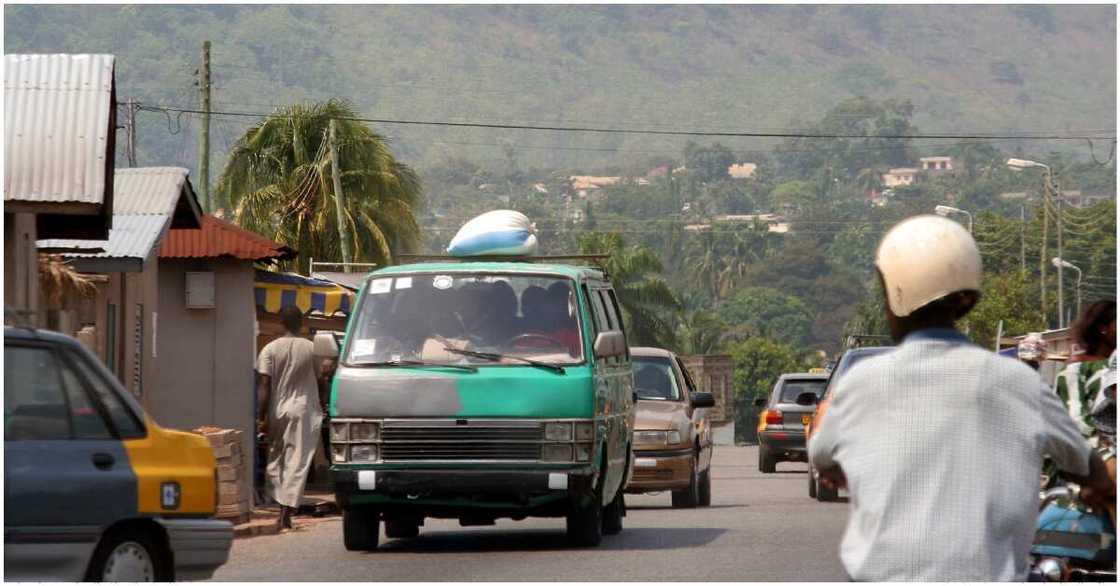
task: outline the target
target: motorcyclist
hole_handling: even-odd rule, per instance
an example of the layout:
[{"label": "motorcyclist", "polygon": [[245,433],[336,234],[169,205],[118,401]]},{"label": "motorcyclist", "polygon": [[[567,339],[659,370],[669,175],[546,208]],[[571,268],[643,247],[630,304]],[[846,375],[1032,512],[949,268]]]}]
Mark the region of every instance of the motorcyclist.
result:
[{"label": "motorcyclist", "polygon": [[849,576],[856,580],[991,581],[1025,580],[1038,505],[1038,481],[1043,454],[1049,454],[1059,467],[1083,481],[1086,499],[1101,501],[1111,489],[1102,461],[1090,448],[1059,399],[1029,367],[976,346],[953,327],[980,300],[981,259],[973,237],[956,222],[936,216],[916,216],[899,223],[884,236],[874,259],[887,303],[885,313],[896,349],[858,363],[837,383],[827,415],[823,416],[809,445],[810,459],[824,482],[849,488],[851,511],[840,554]]}]

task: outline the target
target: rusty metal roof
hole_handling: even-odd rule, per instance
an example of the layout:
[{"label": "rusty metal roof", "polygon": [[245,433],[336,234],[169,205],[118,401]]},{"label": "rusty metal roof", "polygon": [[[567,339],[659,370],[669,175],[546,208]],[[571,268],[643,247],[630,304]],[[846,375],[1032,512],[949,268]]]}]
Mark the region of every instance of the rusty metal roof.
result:
[{"label": "rusty metal roof", "polygon": [[203,215],[202,230],[180,229],[170,230],[162,245],[159,254],[159,258],[205,258],[228,257],[256,261],[277,260],[294,258],[297,254],[295,250],[211,215]]},{"label": "rusty metal roof", "polygon": [[200,228],[202,212],[189,180],[187,169],[176,167],[140,167],[115,170],[113,213],[126,215],[155,214],[173,216],[172,228]]},{"label": "rusty metal roof", "polygon": [[5,153],[4,202],[103,204],[111,203],[114,133],[114,55],[29,55],[5,55],[4,91]]}]

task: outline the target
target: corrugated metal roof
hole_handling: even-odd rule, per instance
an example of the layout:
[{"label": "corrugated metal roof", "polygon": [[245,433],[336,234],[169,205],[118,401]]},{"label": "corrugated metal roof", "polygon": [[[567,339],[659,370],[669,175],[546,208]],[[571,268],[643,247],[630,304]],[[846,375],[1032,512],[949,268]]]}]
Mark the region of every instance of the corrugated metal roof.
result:
[{"label": "corrugated metal roof", "polygon": [[203,215],[202,230],[182,229],[171,229],[159,252],[159,258],[210,258],[227,256],[241,259],[257,261],[292,258],[296,256],[296,251],[262,236],[210,215]]},{"label": "corrugated metal roof", "polygon": [[201,224],[202,211],[189,180],[187,168],[178,167],[142,167],[115,170],[114,189],[113,214],[160,214],[173,216],[172,228],[199,228]]},{"label": "corrugated metal roof", "polygon": [[[156,245],[170,220],[169,215],[124,215],[114,214],[108,241],[56,239],[38,241],[37,246],[40,250],[47,249],[58,250],[67,258],[134,258],[143,260],[147,258]],[[66,252],[68,248],[75,252]],[[77,252],[83,250],[88,252]]]},{"label": "corrugated metal roof", "polygon": [[5,150],[4,201],[35,202],[70,202],[100,204],[107,199],[107,171],[113,168],[111,114],[114,107],[114,55],[22,55],[5,55],[4,90]]},{"label": "corrugated metal roof", "polygon": [[187,178],[188,169],[175,167],[141,167],[116,170],[114,181],[114,197],[113,210],[114,214],[136,215],[143,214],[156,214],[169,215],[174,211],[176,204],[182,193],[183,185]]}]

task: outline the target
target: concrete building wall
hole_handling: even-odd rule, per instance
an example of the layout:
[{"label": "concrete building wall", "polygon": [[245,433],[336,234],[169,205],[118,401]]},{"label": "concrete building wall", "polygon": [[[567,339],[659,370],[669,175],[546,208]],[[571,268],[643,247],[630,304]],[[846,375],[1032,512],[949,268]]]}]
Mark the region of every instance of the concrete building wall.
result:
[{"label": "concrete building wall", "polygon": [[698,355],[694,356],[680,356],[699,391],[712,393],[715,399],[716,405],[712,410],[710,416],[712,421],[721,422],[733,419],[735,406],[733,378],[734,372],[734,363],[729,355]]},{"label": "concrete building wall", "polygon": [[[255,365],[255,306],[253,294],[253,270],[251,262],[231,259],[161,259],[158,283],[159,311],[156,338],[158,357],[155,361],[156,380],[145,406],[160,425],[188,430],[207,425],[242,431],[242,453],[247,457],[243,486],[246,491],[252,491],[251,477],[255,432],[253,373]],[[186,309],[186,275],[187,271],[213,271],[215,275],[215,309]]]}]

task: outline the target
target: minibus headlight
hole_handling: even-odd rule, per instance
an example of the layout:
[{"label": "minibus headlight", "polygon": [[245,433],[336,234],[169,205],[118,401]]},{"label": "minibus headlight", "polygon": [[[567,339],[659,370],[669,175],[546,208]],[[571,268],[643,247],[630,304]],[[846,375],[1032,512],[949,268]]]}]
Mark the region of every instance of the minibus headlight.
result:
[{"label": "minibus headlight", "polygon": [[568,422],[545,423],[545,440],[550,441],[567,442],[573,440],[573,430],[572,423]]},{"label": "minibus headlight", "polygon": [[592,449],[592,446],[588,444],[577,444],[575,447],[576,457],[576,461],[582,462],[586,462],[590,461],[590,457]]},{"label": "minibus headlight", "polygon": [[333,442],[343,442],[348,441],[349,437],[348,428],[348,422],[330,422],[330,440]]},{"label": "minibus headlight", "polygon": [[580,442],[592,441],[594,438],[594,422],[580,422],[575,424],[575,441]]},{"label": "minibus headlight", "polygon": [[547,444],[542,447],[542,461],[572,461],[572,446],[565,444]]},{"label": "minibus headlight", "polygon": [[378,439],[379,433],[378,423],[364,422],[362,423],[351,423],[349,431],[349,437],[351,441],[374,441]]},{"label": "minibus headlight", "polygon": [[342,444],[333,444],[331,447],[332,461],[336,463],[343,463],[347,461],[348,451],[348,445]]},{"label": "minibus headlight", "polygon": [[358,444],[350,446],[350,458],[352,462],[373,462],[377,460],[378,451],[377,450],[377,446],[372,444]]}]

